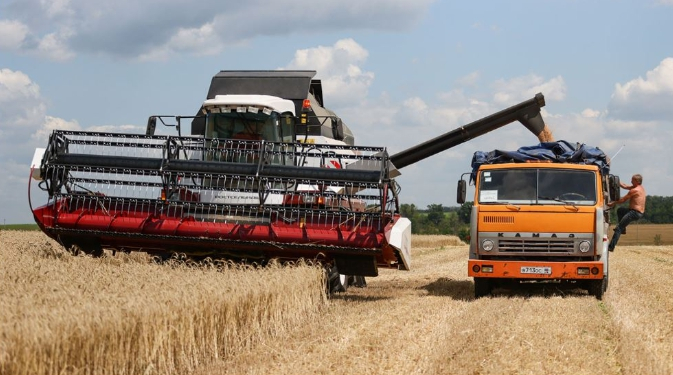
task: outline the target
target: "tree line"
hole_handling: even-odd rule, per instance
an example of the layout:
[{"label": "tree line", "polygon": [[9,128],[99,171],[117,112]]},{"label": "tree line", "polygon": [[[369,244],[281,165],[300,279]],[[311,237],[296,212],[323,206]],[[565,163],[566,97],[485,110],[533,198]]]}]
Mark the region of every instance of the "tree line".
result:
[{"label": "tree line", "polygon": [[[412,234],[434,234],[455,235],[465,240],[469,232],[469,226],[472,206],[474,202],[467,202],[462,205],[457,207],[445,207],[441,204],[429,204],[426,209],[422,209],[413,204],[402,204],[400,207],[400,214],[412,221]],[[646,209],[643,218],[637,223],[646,224],[668,224],[673,223],[673,196],[652,196],[648,195],[646,201]],[[611,223],[616,224],[616,209],[613,209],[614,214],[611,215]],[[617,207],[628,207],[628,202]]]}]

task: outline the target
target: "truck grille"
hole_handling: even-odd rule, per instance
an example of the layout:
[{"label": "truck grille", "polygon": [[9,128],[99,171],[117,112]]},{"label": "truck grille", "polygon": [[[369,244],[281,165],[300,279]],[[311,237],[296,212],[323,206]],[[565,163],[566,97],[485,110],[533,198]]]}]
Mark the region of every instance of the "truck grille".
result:
[{"label": "truck grille", "polygon": [[554,240],[541,238],[539,239],[500,239],[498,243],[498,251],[502,253],[515,253],[569,253],[574,252],[574,240]]},{"label": "truck grille", "polygon": [[486,223],[510,224],[514,224],[514,216],[484,216],[483,218],[483,222]]}]

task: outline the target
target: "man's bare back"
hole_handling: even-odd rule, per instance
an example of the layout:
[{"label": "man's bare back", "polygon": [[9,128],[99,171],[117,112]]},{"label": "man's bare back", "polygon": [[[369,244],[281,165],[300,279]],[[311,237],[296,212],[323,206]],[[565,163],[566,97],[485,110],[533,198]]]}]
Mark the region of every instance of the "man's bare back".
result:
[{"label": "man's bare back", "polygon": [[646,197],[646,193],[642,185],[638,185],[629,190],[629,194],[628,192],[626,196],[630,196],[629,207],[631,209],[633,209],[643,214],[645,210]]},{"label": "man's bare back", "polygon": [[620,183],[620,186],[625,189],[629,189],[628,193],[618,201],[620,203],[629,200],[629,208],[637,211],[643,214],[645,210],[646,198],[646,193],[644,188],[642,185],[642,177],[639,175],[634,175],[631,180],[632,186],[627,186],[626,184]]}]

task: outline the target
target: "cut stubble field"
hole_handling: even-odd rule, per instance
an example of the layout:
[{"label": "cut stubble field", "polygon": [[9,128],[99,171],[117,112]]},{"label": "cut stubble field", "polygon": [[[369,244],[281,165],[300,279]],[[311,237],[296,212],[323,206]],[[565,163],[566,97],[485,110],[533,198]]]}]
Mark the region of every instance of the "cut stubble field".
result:
[{"label": "cut stubble field", "polygon": [[411,271],[381,270],[379,277],[367,279],[367,288],[352,288],[329,299],[324,297],[320,270],[308,264],[259,270],[181,264],[155,265],[139,255],[98,258],[68,256],[41,233],[2,231],[0,235],[0,374],[42,373],[191,374],[350,374],[354,373],[387,374],[449,373],[454,374],[673,374],[673,306],[671,274],[673,270],[673,246],[619,246],[611,257],[609,290],[601,302],[581,291],[558,290],[552,285],[515,291],[497,290],[493,297],[474,300],[472,280],[466,276],[467,246],[450,236],[413,236],[413,266]]}]

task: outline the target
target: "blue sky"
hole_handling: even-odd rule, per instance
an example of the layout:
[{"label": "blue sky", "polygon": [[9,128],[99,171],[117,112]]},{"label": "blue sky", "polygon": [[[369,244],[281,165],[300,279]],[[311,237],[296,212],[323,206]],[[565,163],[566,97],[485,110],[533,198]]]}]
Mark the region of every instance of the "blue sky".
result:
[{"label": "blue sky", "polygon": [[[647,194],[668,196],[672,183],[673,133],[673,0],[594,1],[554,0],[495,2],[490,1],[376,0],[307,1],[303,0],[251,1],[117,0],[0,0],[0,171],[0,223],[32,223],[27,197],[29,166],[35,147],[44,147],[51,129],[84,129],[142,133],[148,116],[154,114],[193,115],[205,98],[211,77],[221,69],[316,69],[323,82],[326,105],[342,117],[355,134],[357,144],[386,146],[392,154],[534,96],[538,91],[546,95],[545,119],[555,138],[597,146],[614,158],[612,172],[628,182],[633,173],[642,173]],[[422,208],[430,204],[455,205],[455,183],[469,168],[474,150],[511,149],[538,143],[536,138],[518,124],[512,124],[403,169],[399,179],[402,203],[412,203]],[[33,185],[32,204],[44,203],[44,196]]]}]

